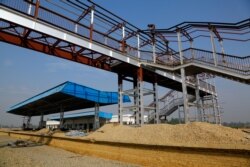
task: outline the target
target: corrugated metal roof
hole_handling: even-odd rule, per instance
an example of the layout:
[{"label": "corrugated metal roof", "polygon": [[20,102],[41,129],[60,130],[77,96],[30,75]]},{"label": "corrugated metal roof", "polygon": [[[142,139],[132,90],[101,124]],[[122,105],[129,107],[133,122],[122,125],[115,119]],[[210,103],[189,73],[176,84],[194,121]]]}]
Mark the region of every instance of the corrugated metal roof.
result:
[{"label": "corrugated metal roof", "polygon": [[[60,108],[63,107],[64,111],[69,111],[81,109],[92,108],[97,102],[101,106],[114,104],[118,104],[118,92],[112,92],[102,91],[67,81],[67,82],[61,84],[48,90],[30,98],[11,107],[7,112],[19,115],[31,116],[35,116],[39,115],[43,112],[44,115],[49,114],[56,113],[60,112]],[[129,96],[123,96],[123,102],[130,102]]]},{"label": "corrugated metal roof", "polygon": [[[95,115],[95,111],[89,111],[85,112],[82,112],[70,114],[66,114],[64,115],[64,119],[74,118],[78,118],[83,117],[93,116]],[[100,111],[99,112],[99,116],[100,118],[111,119],[113,114],[111,113]],[[60,115],[55,115],[57,116],[53,116],[49,117],[49,119],[54,120],[58,120],[60,119]]]}]

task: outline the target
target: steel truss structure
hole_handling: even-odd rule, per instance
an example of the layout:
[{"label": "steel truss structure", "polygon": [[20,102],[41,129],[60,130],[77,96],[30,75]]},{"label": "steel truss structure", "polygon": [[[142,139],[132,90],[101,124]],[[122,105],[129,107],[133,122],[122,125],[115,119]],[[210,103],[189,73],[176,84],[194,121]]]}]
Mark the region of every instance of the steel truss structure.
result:
[{"label": "steel truss structure", "polygon": [[[193,105],[189,102],[188,95],[195,95],[195,104],[197,108],[199,121],[205,121],[204,106],[202,101],[211,99],[213,108],[218,109],[217,100],[217,95],[215,87],[212,83],[205,82],[207,78],[219,76],[248,84],[250,83],[250,56],[243,57],[226,54],[223,45],[223,40],[231,40],[241,42],[248,42],[250,39],[246,36],[249,35],[250,19],[235,23],[193,22],[185,22],[167,29],[156,29],[156,25],[150,24],[147,30],[142,30],[90,0],[62,0],[58,1],[52,0],[19,0],[15,1],[0,1],[0,40],[5,42],[51,55],[104,70],[113,72],[118,74],[119,95],[119,120],[122,124],[122,115],[124,108],[121,98],[123,94],[130,94],[134,99],[134,108],[136,119],[136,124],[144,124],[144,110],[153,110],[154,123],[159,123],[160,113],[157,87],[160,86],[183,92],[182,104],[184,111],[184,123],[189,122],[189,108]],[[212,51],[203,50],[193,47],[194,41],[198,38],[210,38]],[[143,100],[143,96],[149,93],[153,95],[154,100],[150,106],[145,107]],[[133,84],[133,89],[129,90],[123,90],[123,80],[130,80]],[[144,82],[148,82],[153,84],[153,90],[146,90],[142,87]],[[221,49],[221,53],[216,52],[214,39],[218,39]],[[220,123],[220,112],[216,111],[214,115],[215,123]],[[178,42],[178,51],[174,50],[170,45]],[[189,42],[191,47],[184,50],[182,45]]]}]

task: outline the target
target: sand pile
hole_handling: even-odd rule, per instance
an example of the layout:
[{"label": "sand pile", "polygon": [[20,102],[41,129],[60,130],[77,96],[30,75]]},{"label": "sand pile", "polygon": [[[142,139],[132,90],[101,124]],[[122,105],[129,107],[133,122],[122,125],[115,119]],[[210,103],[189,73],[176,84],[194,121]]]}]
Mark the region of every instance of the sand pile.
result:
[{"label": "sand pile", "polygon": [[145,125],[141,127],[134,127],[126,126],[111,124],[107,124],[97,131],[86,137],[92,140],[112,141],[130,143],[152,144],[155,145],[174,145],[197,146],[212,147],[218,145],[231,145],[231,147],[235,147],[237,145],[245,145],[250,148],[250,141],[249,134],[245,133],[240,130],[234,129],[227,127],[206,123],[191,123],[187,124],[174,125],[164,124],[159,124]]},{"label": "sand pile", "polygon": [[40,129],[40,130],[35,132],[35,134],[42,135],[46,135],[50,133],[50,130],[46,128],[42,128],[44,129]]}]

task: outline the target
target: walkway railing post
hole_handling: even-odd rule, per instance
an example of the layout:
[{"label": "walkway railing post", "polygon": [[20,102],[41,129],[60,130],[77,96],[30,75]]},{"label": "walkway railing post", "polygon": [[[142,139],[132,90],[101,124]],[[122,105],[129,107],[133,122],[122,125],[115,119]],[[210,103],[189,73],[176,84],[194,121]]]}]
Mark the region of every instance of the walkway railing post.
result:
[{"label": "walkway railing post", "polygon": [[[186,81],[185,70],[183,67],[181,68],[181,72],[182,88],[183,96],[184,112],[184,119],[185,123],[188,123],[189,122],[188,115],[188,109],[189,111],[188,102],[187,94]],[[182,44],[181,43],[181,33],[179,29],[177,29],[178,46],[179,48],[180,61],[181,65],[183,65],[184,62],[183,61]]]},{"label": "walkway railing post", "polygon": [[140,47],[140,35],[141,34],[137,33],[137,56],[139,60],[141,58]]},{"label": "walkway railing post", "polygon": [[217,66],[217,58],[215,45],[214,38],[214,34],[212,28],[209,28],[210,34],[210,40],[211,42],[213,55],[214,65]]},{"label": "walkway railing post", "polygon": [[36,4],[34,16],[35,20],[38,16],[38,13],[40,4],[40,0],[36,0]]},{"label": "walkway railing post", "polygon": [[78,24],[75,24],[75,27],[74,32],[77,33],[78,33]]},{"label": "walkway railing post", "polygon": [[153,34],[153,43],[152,47],[153,55],[153,62],[156,63],[156,49],[155,44],[156,40],[155,42],[155,36]]},{"label": "walkway railing post", "polygon": [[126,35],[125,30],[125,26],[123,23],[122,28],[122,52],[125,53],[126,51],[126,44],[125,37]]},{"label": "walkway railing post", "polygon": [[94,41],[93,40],[93,36],[94,22],[94,8],[96,7],[92,6],[91,10],[91,14],[90,18],[91,16],[90,21],[90,42]]},{"label": "walkway railing post", "polygon": [[32,4],[30,3],[33,1],[29,0],[29,4],[30,2],[27,12],[27,14],[31,15],[32,8]]},{"label": "walkway railing post", "polygon": [[223,45],[223,41],[221,40],[219,41],[220,45],[222,54],[222,59],[223,63],[226,63],[225,56],[225,51]]}]

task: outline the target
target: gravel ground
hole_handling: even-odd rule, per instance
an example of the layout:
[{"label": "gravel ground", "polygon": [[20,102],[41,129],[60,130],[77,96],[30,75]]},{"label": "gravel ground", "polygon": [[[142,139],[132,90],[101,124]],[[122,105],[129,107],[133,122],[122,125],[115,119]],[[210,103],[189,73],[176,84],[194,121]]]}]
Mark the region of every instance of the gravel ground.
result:
[{"label": "gravel ground", "polygon": [[136,165],[127,164],[116,161],[102,159],[100,158],[85,156],[73,153],[57,148],[51,147],[44,145],[34,145],[26,147],[14,147],[7,146],[8,142],[15,141],[17,140],[6,136],[0,136],[0,167],[70,167],[109,167],[131,167]]}]

